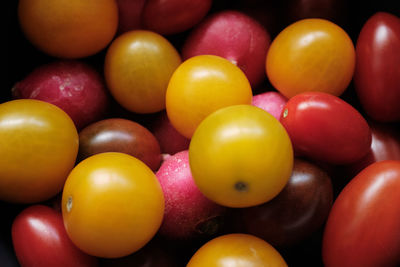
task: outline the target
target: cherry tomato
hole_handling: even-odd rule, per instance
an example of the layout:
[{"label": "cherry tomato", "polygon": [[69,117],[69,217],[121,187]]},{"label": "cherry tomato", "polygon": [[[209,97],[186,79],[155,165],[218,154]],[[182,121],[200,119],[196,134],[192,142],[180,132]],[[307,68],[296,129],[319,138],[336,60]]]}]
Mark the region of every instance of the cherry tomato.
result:
[{"label": "cherry tomato", "polygon": [[78,156],[80,160],[82,160],[92,155],[104,152],[122,152],[136,157],[142,161],[154,171],[157,170],[161,163],[161,154],[160,147],[156,138],[149,130],[137,123],[126,119],[113,118],[99,121],[88,126],[79,133],[79,151]]},{"label": "cherry tomato", "polygon": [[68,235],[76,246],[90,255],[107,258],[114,258],[128,255],[142,248],[156,233],[162,221],[164,210],[164,199],[161,187],[154,173],[141,161],[127,154],[116,152],[106,152],[89,157],[77,165],[69,175],[64,188],[62,199],[62,210],[64,222]]},{"label": "cherry tomato", "polygon": [[369,116],[376,120],[384,122],[400,120],[400,107],[399,103],[400,95],[400,69],[399,65],[400,59],[400,18],[388,13],[380,12],[372,16],[364,25],[359,35],[356,48],[357,58],[357,64],[354,78],[356,91],[362,105]]},{"label": "cherry tomato", "polygon": [[20,213],[15,219],[12,226],[12,236],[14,248],[19,262],[22,267],[38,266],[45,267],[52,267],[56,266],[63,267],[72,267],[70,266],[82,267],[97,266],[97,259],[84,253],[75,246],[68,237],[64,227],[61,213],[58,212],[46,206],[40,205],[36,205],[27,208]]},{"label": "cherry tomato", "polygon": [[206,116],[220,108],[232,105],[241,104],[251,104],[252,96],[252,92],[250,84],[245,75],[238,67],[222,57],[209,55],[201,55],[190,58],[180,65],[174,73],[169,83],[166,95],[166,108],[168,116],[173,126],[183,135],[190,139],[199,124]]},{"label": "cherry tomato", "polygon": [[64,111],[52,104],[38,100],[25,99],[11,101],[0,104],[0,159],[0,199],[11,202],[32,203],[46,200],[60,192],[69,173],[75,162],[78,150],[78,133],[72,120]]},{"label": "cherry tomato", "polygon": [[266,60],[266,69],[267,75],[270,81],[275,88],[288,98],[292,97],[297,94],[308,91],[320,91],[332,94],[338,96],[342,94],[350,83],[353,75],[355,63],[355,53],[353,44],[350,38],[345,31],[335,24],[329,21],[322,19],[305,19],[294,23],[283,30],[273,41],[269,49]]},{"label": "cherry tomato", "polygon": [[346,164],[354,162],[360,159],[367,154],[370,148],[371,140],[371,133],[368,124],[359,112],[349,104],[338,97],[326,93],[316,92],[308,92],[296,95],[287,102],[281,116],[281,122],[286,129],[290,137],[296,152],[300,154],[316,160],[332,164]]},{"label": "cherry tomato", "polygon": [[339,195],[333,206],[327,222],[324,234],[322,251],[325,266],[361,266],[365,267],[382,266],[399,266],[400,262],[400,215],[398,205],[400,201],[400,161],[392,161],[388,160],[375,163],[369,166],[352,179]]},{"label": "cherry tomato", "polygon": [[249,105],[237,105],[221,109],[211,114],[201,123],[192,137],[189,149],[189,160],[192,174],[196,184],[205,196],[222,205],[232,207],[246,207],[261,204],[275,197],[285,186],[292,172],[293,160],[293,151],[289,137],[282,125],[269,113],[259,108]]},{"label": "cherry tomato", "polygon": [[349,165],[345,168],[348,175],[347,179],[353,177],[366,167],[376,162],[386,160],[400,160],[400,134],[393,126],[386,124],[369,121],[372,137],[371,147],[369,152],[360,160]]},{"label": "cherry tomato", "polygon": [[245,233],[252,234],[265,240],[274,246],[287,247],[301,241],[310,236],[320,228],[327,219],[333,200],[333,190],[330,178],[325,171],[313,164],[303,160],[297,159],[294,162],[292,175],[284,189],[272,200],[262,205],[243,209],[239,209],[237,220],[243,222],[244,229]]},{"label": "cherry tomato", "polygon": [[111,93],[118,103],[128,110],[139,113],[151,113],[159,111],[165,108],[165,95],[170,77],[181,62],[180,56],[176,50],[168,40],[156,33],[148,31],[136,30],[121,35],[113,41],[107,52],[104,65],[104,72],[106,81]]},{"label": "cherry tomato", "polygon": [[251,266],[260,267],[264,266],[279,267],[287,266],[286,262],[279,253],[270,244],[259,238],[251,235],[241,234],[229,234],[215,238],[203,245],[193,256],[187,265],[187,267],[230,267]]},{"label": "cherry tomato", "polygon": [[118,21],[118,7],[115,0],[60,0],[56,1],[50,0],[20,0],[18,8],[19,21],[22,29],[25,35],[31,43],[44,52],[52,56],[64,58],[79,58],[89,56],[94,54],[105,48],[111,41],[117,29]]}]

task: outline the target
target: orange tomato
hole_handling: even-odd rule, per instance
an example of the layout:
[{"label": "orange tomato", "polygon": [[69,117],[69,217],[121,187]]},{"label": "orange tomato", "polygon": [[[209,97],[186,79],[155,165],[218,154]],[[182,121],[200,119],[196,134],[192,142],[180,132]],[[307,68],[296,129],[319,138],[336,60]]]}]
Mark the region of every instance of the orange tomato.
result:
[{"label": "orange tomato", "polygon": [[201,247],[193,256],[187,265],[187,267],[244,267],[250,266],[255,267],[263,267],[267,266],[272,267],[286,267],[287,265],[285,261],[277,250],[274,249],[270,244],[259,238],[251,235],[243,234],[227,234],[213,239]]},{"label": "orange tomato", "polygon": [[311,91],[319,91],[329,93],[338,96],[342,94],[349,84],[353,76],[355,65],[355,51],[354,46],[350,38],[344,30],[330,21],[322,19],[304,19],[293,24],[284,29],[274,40],[269,49],[266,60],[266,72],[269,79],[273,86],[284,95],[289,98],[302,92]]},{"label": "orange tomato", "polygon": [[164,212],[164,199],[162,189],[155,175],[149,167],[139,160],[127,154],[116,152],[108,152],[94,155],[82,161],[72,170],[65,184],[62,199],[62,210],[64,223],[68,235],[74,244],[83,251],[91,255],[106,258],[113,258],[125,256],[142,248],[156,233],[162,221]]},{"label": "orange tomato", "polygon": [[18,8],[19,21],[22,29],[28,39],[31,43],[44,52],[52,56],[63,58],[80,58],[95,54],[104,48],[110,43],[116,32],[118,23],[118,8],[115,0],[42,0],[20,0]]},{"label": "orange tomato", "polygon": [[168,40],[156,33],[148,31],[138,30],[125,33],[114,40],[107,52],[105,62],[105,76],[107,84],[112,94],[119,104],[131,111],[139,113],[151,113],[163,110],[165,107],[165,95],[170,77],[181,62],[180,56],[176,50]]},{"label": "orange tomato", "polygon": [[259,108],[249,105],[237,105],[223,108],[213,113],[204,119],[195,132],[191,140],[189,150],[189,161],[194,181],[204,195],[218,204],[231,207],[246,207],[261,204],[273,198],[283,189],[291,175],[293,164],[293,149],[288,135],[280,122],[267,112]]},{"label": "orange tomato", "polygon": [[60,192],[69,173],[74,165],[78,150],[78,134],[73,122],[65,112],[54,105],[37,100],[25,99],[11,101],[0,104],[0,200],[22,203],[32,203],[46,200]]},{"label": "orange tomato", "polygon": [[189,58],[179,66],[172,76],[169,82],[166,97],[166,110],[169,118],[173,126],[183,135],[190,139],[198,125],[206,116],[220,108],[232,105],[241,104],[251,104],[252,96],[252,92],[250,84],[245,75],[238,67],[227,60],[221,57],[209,55],[203,55]]}]

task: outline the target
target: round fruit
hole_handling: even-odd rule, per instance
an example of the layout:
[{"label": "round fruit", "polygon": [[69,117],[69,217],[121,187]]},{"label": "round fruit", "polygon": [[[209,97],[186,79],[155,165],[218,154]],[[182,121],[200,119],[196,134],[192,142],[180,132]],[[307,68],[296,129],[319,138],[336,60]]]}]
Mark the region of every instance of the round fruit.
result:
[{"label": "round fruit", "polygon": [[93,55],[106,47],[110,43],[116,32],[118,23],[118,8],[115,0],[87,0],[83,1],[79,0],[20,0],[18,8],[19,21],[22,29],[28,39],[38,48],[49,55],[62,58],[79,58]]},{"label": "round fruit", "polygon": [[160,111],[165,108],[165,96],[168,84],[172,74],[181,62],[180,56],[176,50],[168,40],[156,33],[148,31],[136,30],[121,35],[113,41],[107,52],[104,65],[104,70],[106,82],[111,93],[118,103],[128,110],[133,112],[142,113],[151,113]]},{"label": "round fruit", "polygon": [[249,105],[237,105],[221,109],[208,116],[198,127],[192,138],[189,149],[190,165],[193,177],[200,190],[205,196],[222,205],[232,207],[244,207],[258,205],[270,200],[278,194],[286,184],[292,172],[293,160],[293,152],[291,142],[288,135],[282,125],[269,113],[259,108]]},{"label": "round fruit", "polygon": [[211,240],[201,247],[193,256],[186,267],[201,267],[205,266],[212,267],[228,267],[232,266],[236,267],[243,266],[259,266],[284,267],[288,265],[279,253],[269,244],[263,240],[252,235],[240,234],[229,234],[227,235],[221,236]]},{"label": "round fruit", "polygon": [[54,105],[38,100],[25,99],[11,101],[0,104],[0,159],[0,200],[23,203],[32,203],[46,200],[60,192],[69,173],[74,165],[78,150],[78,134],[73,122],[66,113]]},{"label": "round fruit", "polygon": [[222,57],[209,55],[199,55],[191,58],[182,63],[173,74],[169,83],[166,95],[166,108],[168,116],[173,126],[183,135],[190,139],[199,124],[206,116],[220,108],[233,105],[244,104],[251,104],[252,96],[252,92],[251,87],[244,73],[236,66]]},{"label": "round fruit", "polygon": [[350,38],[345,31],[335,24],[327,20],[321,19],[305,19],[294,23],[286,28],[275,38],[270,47],[267,55],[266,64],[266,70],[268,78],[274,87],[284,95],[289,98],[299,93],[309,91],[320,91],[332,94],[338,96],[342,94],[349,84],[352,78],[355,66],[355,51],[354,46]]},{"label": "round fruit", "polygon": [[70,174],[65,184],[62,199],[62,210],[64,222],[68,235],[76,246],[90,255],[107,258],[114,258],[128,255],[142,248],[156,233],[162,221],[164,210],[164,199],[161,187],[154,173],[141,161],[127,154],[115,152],[106,152],[89,157],[76,166]]}]

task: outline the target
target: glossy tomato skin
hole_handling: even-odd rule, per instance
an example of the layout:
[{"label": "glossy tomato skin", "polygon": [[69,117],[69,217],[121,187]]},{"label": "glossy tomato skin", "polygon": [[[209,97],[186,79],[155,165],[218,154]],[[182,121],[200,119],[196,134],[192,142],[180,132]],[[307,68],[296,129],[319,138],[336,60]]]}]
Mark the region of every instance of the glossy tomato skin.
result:
[{"label": "glossy tomato skin", "polygon": [[260,266],[286,267],[287,265],[285,261],[279,253],[278,251],[265,241],[255,236],[244,234],[228,234],[226,235],[220,236],[211,240],[201,247],[193,256],[187,265],[187,267],[201,267],[205,266],[212,267],[251,266],[262,267]]},{"label": "glossy tomato skin", "polygon": [[265,240],[273,246],[282,247],[288,247],[297,243],[310,236],[320,228],[327,219],[333,200],[333,192],[331,180],[327,173],[322,169],[316,165],[304,160],[299,159],[295,159],[292,174],[284,189],[272,200],[264,204],[257,206],[238,210],[238,216],[237,221],[242,221],[243,231],[261,238]]},{"label": "glossy tomato skin", "polygon": [[60,192],[67,177],[75,162],[78,150],[78,133],[72,120],[64,111],[52,104],[37,100],[29,99],[11,100],[0,105],[0,159],[0,199],[10,202],[23,203],[32,203],[46,200]]},{"label": "glossy tomato skin", "polygon": [[165,95],[169,80],[172,74],[181,62],[180,56],[176,50],[169,41],[162,36],[154,32],[141,30],[133,30],[125,33],[117,37],[111,44],[107,51],[104,64],[104,72],[106,83],[112,95],[118,103],[126,109],[133,112],[140,113],[152,113],[160,111],[165,108]]},{"label": "glossy tomato skin", "polygon": [[358,174],[343,190],[335,201],[328,219],[324,233],[322,250],[324,263],[327,267],[334,266],[361,266],[365,267],[374,266],[399,266],[400,262],[400,213],[397,205],[400,201],[400,161],[381,161],[371,165]]},{"label": "glossy tomato skin", "polygon": [[35,205],[27,208],[20,213],[15,219],[12,226],[12,238],[15,252],[21,267],[29,267],[33,266],[50,267],[56,266],[63,267],[69,267],[73,266],[80,267],[90,267],[97,266],[97,259],[84,253],[76,247],[68,237],[64,227],[61,213],[54,210],[49,207],[41,205]]},{"label": "glossy tomato skin", "polygon": [[356,49],[357,61],[354,79],[355,83],[355,87],[362,106],[369,116],[376,120],[384,122],[400,120],[400,105],[398,104],[400,97],[400,70],[399,66],[400,58],[400,18],[388,13],[380,12],[374,15],[366,22],[361,31],[357,41]]},{"label": "glossy tomato skin", "polygon": [[291,175],[293,164],[293,151],[291,142],[287,133],[280,123],[270,114],[260,108],[249,105],[235,105],[220,109],[206,117],[199,126],[192,137],[189,149],[189,161],[192,174],[196,184],[202,193],[210,199],[221,205],[235,208],[254,206],[264,203],[272,199],[283,189]]},{"label": "glossy tomato skin", "polygon": [[355,64],[355,50],[352,41],[345,31],[335,24],[327,20],[314,18],[300,20],[286,27],[273,41],[269,49],[266,60],[266,69],[267,75],[270,81],[275,88],[288,98],[292,97],[297,94],[308,91],[317,91],[329,93],[338,96],[342,94],[348,86],[353,76]]},{"label": "glossy tomato skin", "polygon": [[68,235],[76,246],[86,253],[99,257],[114,258],[126,256],[138,250],[151,240],[161,225],[164,212],[164,196],[160,185],[154,173],[141,161],[127,154],[118,152],[106,152],[91,156],[78,164],[71,172],[65,183],[62,199],[62,212],[65,227]]},{"label": "glossy tomato skin", "polygon": [[335,96],[326,93],[318,92],[307,92],[295,96],[288,101],[281,115],[280,121],[286,129],[290,137],[296,152],[300,154],[316,160],[332,164],[346,164],[354,162],[360,159],[367,154],[370,148],[371,140],[371,132],[368,124],[359,112],[349,104],[343,100]]},{"label": "glossy tomato skin", "polygon": [[81,160],[93,155],[104,152],[122,152],[138,158],[142,161],[154,171],[157,170],[161,163],[161,154],[160,147],[156,138],[151,132],[141,125],[131,120],[116,118],[112,118],[95,122],[82,130],[79,134],[79,149],[78,158]]}]

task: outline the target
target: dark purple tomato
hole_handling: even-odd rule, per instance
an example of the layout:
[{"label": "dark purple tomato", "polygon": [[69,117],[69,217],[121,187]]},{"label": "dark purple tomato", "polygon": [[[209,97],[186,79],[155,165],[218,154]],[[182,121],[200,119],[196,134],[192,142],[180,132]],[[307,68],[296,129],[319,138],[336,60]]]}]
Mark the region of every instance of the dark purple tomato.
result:
[{"label": "dark purple tomato", "polygon": [[58,212],[46,206],[40,205],[35,205],[27,208],[20,213],[15,219],[12,226],[12,239],[15,252],[21,267],[30,267],[34,266],[47,267],[90,267],[98,265],[97,259],[84,253],[75,246],[69,238],[65,230],[61,213]]},{"label": "dark purple tomato", "polygon": [[348,183],[334,202],[326,224],[323,240],[322,253],[324,263],[326,267],[352,267],[356,266],[369,267],[383,266],[388,267],[400,266],[400,214],[399,210],[400,196],[400,161],[392,161],[388,160],[375,163],[367,167]]},{"label": "dark purple tomato", "polygon": [[93,155],[104,152],[122,152],[134,156],[142,161],[154,171],[157,170],[161,163],[161,155],[159,143],[152,133],[144,127],[137,123],[126,119],[113,118],[99,121],[88,126],[79,133],[79,149],[78,158],[81,160]]},{"label": "dark purple tomato", "polygon": [[308,92],[299,94],[291,98],[286,104],[282,113],[280,121],[287,131],[289,135],[296,153],[313,159],[319,161],[334,164],[348,164],[359,160],[367,154],[370,148],[371,142],[371,132],[368,123],[356,109],[346,102],[338,97],[326,93],[318,92]]},{"label": "dark purple tomato", "polygon": [[270,201],[261,205],[240,210],[239,215],[242,221],[243,230],[247,233],[255,235],[265,240],[275,246],[290,246],[303,240],[312,234],[321,227],[327,218],[333,201],[333,192],[330,177],[322,169],[315,165],[303,160],[295,159],[292,175],[282,192],[276,197]]},{"label": "dark purple tomato", "polygon": [[375,120],[383,122],[396,121],[400,120],[400,107],[399,103],[400,99],[400,18],[391,14],[382,12],[378,12],[370,18],[364,25],[359,35],[356,46],[356,66],[354,79],[355,83],[355,88],[363,108],[369,116]]},{"label": "dark purple tomato", "polygon": [[360,160],[346,167],[348,179],[354,177],[355,175],[366,167],[376,162],[386,160],[400,160],[400,133],[396,130],[394,126],[387,124],[373,122],[369,122],[372,135],[372,139],[370,151]]}]

